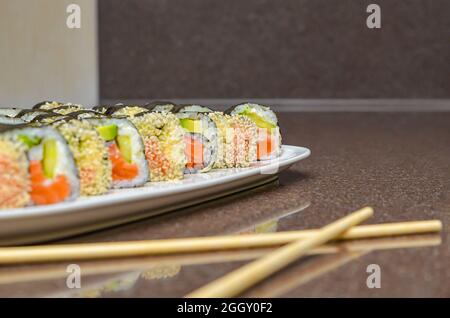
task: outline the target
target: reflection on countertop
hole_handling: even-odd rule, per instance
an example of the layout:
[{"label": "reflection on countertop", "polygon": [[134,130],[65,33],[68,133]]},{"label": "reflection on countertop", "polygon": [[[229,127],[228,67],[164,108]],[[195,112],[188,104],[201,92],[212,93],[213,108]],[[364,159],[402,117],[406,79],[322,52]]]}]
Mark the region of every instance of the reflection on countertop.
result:
[{"label": "reflection on countertop", "polygon": [[[370,223],[431,219],[442,219],[444,226],[443,235],[427,235],[351,241],[331,244],[313,250],[310,255],[249,290],[242,296],[255,297],[374,297],[378,296],[391,297],[450,297],[450,251],[448,245],[448,234],[450,218],[450,114],[428,113],[292,113],[279,115],[286,144],[302,145],[312,149],[312,156],[282,173],[278,181],[248,191],[164,215],[103,231],[66,240],[62,243],[142,240],[291,230],[320,227],[362,206],[370,205],[375,208],[375,217]],[[81,289],[66,288],[67,263],[9,266],[0,266],[0,297],[179,297],[272,250],[272,248],[242,250],[76,262],[82,269]],[[370,289],[366,286],[367,268],[372,263],[381,267],[382,288]]]}]

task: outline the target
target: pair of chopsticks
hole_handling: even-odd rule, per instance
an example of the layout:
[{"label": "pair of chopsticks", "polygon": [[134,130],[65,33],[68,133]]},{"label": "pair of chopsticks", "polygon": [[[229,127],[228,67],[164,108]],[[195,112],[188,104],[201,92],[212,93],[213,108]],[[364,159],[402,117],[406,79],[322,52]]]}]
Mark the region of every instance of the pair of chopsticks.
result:
[{"label": "pair of chopsticks", "polygon": [[[0,264],[29,263],[60,261],[67,261],[124,257],[212,251],[273,246],[288,244],[264,257],[188,295],[188,297],[230,297],[236,295],[278,270],[289,264],[303,255],[310,253],[313,248],[321,246],[328,241],[336,239],[345,240],[424,233],[439,232],[443,225],[437,220],[393,223],[373,225],[353,226],[370,217],[373,213],[372,208],[364,208],[321,229],[272,233],[266,234],[252,234],[232,236],[204,237],[146,241],[99,243],[55,245],[22,247],[8,247],[0,248]],[[242,280],[233,277],[244,277],[250,277]],[[249,271],[254,274],[248,276]],[[234,287],[237,283],[239,288]]]},{"label": "pair of chopsticks", "polygon": [[[373,215],[373,208],[367,207],[350,214],[321,228],[314,233],[305,238],[296,240],[232,272],[186,295],[187,298],[204,298],[233,297],[240,294],[249,288],[302,257],[307,254],[310,250],[320,246],[330,241],[346,235],[345,233],[351,232],[353,227],[369,218]],[[429,221],[429,225],[434,224],[435,230],[440,231],[442,227],[441,221]],[[378,225],[382,228],[385,225]],[[398,229],[402,229],[401,225]]]}]

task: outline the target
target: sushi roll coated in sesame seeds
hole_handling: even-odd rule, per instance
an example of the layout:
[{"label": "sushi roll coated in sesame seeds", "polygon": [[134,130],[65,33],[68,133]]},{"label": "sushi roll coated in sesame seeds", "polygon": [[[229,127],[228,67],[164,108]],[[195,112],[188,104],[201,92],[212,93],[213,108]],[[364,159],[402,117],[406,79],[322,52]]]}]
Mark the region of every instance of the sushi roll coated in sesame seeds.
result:
[{"label": "sushi roll coated in sesame seeds", "polygon": [[114,116],[124,116],[132,122],[138,130],[143,140],[145,149],[145,155],[148,163],[150,174],[150,181],[165,181],[182,179],[186,160],[184,153],[184,132],[176,116],[170,113],[165,113],[151,112],[147,110],[142,111],[143,108],[138,106],[126,106],[113,113]]},{"label": "sushi roll coated in sesame seeds", "polygon": [[104,141],[93,125],[84,120],[79,120],[68,116],[52,122],[51,126],[57,129],[65,139],[69,147],[73,154],[75,162],[77,167],[80,180],[80,191],[83,196],[97,195],[106,193],[112,187],[112,169],[107,148]]},{"label": "sushi roll coated in sesame seeds", "polygon": [[29,193],[30,197],[30,205],[44,205],[73,200],[79,196],[80,186],[77,169],[71,152],[63,136],[55,129],[51,127],[32,127],[28,125],[21,125],[19,126],[1,126],[3,136],[8,136],[16,142],[22,143],[26,150],[27,157],[29,161],[29,171],[31,188]]},{"label": "sushi roll coated in sesame seeds", "polygon": [[216,160],[218,147],[217,132],[217,127],[213,120],[207,115],[212,112],[209,108],[197,105],[183,105],[178,107],[175,111],[181,125],[185,131],[184,139],[185,141],[185,153],[187,160],[185,173],[190,173],[207,172],[212,168]]},{"label": "sushi roll coated in sesame seeds", "polygon": [[8,209],[24,207],[28,205],[30,201],[30,194],[31,184],[28,170],[29,166],[28,159],[26,155],[26,148],[22,143],[10,137],[0,134],[0,209]]},{"label": "sushi roll coated in sesame seeds", "polygon": [[112,165],[112,179],[114,188],[126,188],[140,186],[144,185],[149,179],[149,172],[147,160],[146,160],[143,141],[136,127],[127,118],[115,118],[104,116],[99,116],[93,111],[80,111],[70,115],[83,119],[93,125],[105,142],[108,149],[109,158]]},{"label": "sushi roll coated in sesame seeds", "polygon": [[276,114],[268,107],[252,103],[242,103],[231,108],[226,112],[232,115],[240,115],[248,118],[256,124],[258,131],[257,156],[258,160],[266,160],[275,158],[280,156],[281,152],[281,135]]}]

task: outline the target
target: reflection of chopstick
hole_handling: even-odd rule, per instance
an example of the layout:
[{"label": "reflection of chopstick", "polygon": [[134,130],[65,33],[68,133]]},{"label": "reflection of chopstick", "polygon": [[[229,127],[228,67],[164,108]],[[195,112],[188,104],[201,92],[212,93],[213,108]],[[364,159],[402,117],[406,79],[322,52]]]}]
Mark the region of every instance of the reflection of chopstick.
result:
[{"label": "reflection of chopstick", "polygon": [[288,270],[288,273],[282,273],[282,275],[275,277],[269,281],[270,287],[266,288],[263,286],[250,291],[244,295],[245,297],[270,298],[281,296],[296,288],[340,267],[370,252],[371,251],[351,252],[345,251],[345,252],[327,256],[320,257],[313,260],[305,266],[296,266],[292,269]]},{"label": "reflection of chopstick", "polygon": [[303,256],[310,250],[327,242],[334,239],[350,228],[360,223],[373,215],[373,209],[368,207],[352,213],[318,230],[316,234],[301,240],[297,240],[282,247],[269,254],[230,273],[188,294],[187,297],[191,298],[220,297],[232,297],[239,294],[276,272]]},{"label": "reflection of chopstick", "polygon": [[[145,241],[125,242],[97,243],[55,245],[22,247],[8,247],[0,248],[0,264],[25,263],[84,260],[89,259],[100,259],[116,257],[124,257],[165,254],[212,251],[240,248],[269,247],[289,243],[296,240],[305,239],[317,233],[319,230],[305,230],[303,231],[293,231],[262,234],[190,238]],[[358,226],[351,229],[343,234],[339,239],[356,239],[389,236],[437,232],[442,229],[442,223],[437,220],[425,221],[405,222]]]},{"label": "reflection of chopstick", "polygon": [[[273,251],[273,248],[226,251],[175,255],[153,256],[113,260],[103,260],[81,263],[83,276],[108,274],[135,271],[142,271],[154,267],[171,266],[175,264],[182,266],[187,266],[252,260]],[[378,250],[386,250],[400,248],[413,248],[429,246],[438,246],[441,242],[441,238],[437,235],[424,235],[420,236],[391,238],[382,238],[326,245],[310,250],[310,255],[314,255],[339,254],[344,251],[354,253]],[[16,269],[0,268],[0,285],[36,281],[49,280],[67,277],[66,265],[58,264],[44,266],[38,265],[22,269]]]}]

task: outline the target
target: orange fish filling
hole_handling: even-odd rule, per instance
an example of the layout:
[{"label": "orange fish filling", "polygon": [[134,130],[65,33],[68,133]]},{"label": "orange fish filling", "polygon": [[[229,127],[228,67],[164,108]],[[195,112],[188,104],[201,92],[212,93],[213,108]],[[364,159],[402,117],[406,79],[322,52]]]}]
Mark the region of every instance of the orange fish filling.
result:
[{"label": "orange fish filling", "polygon": [[31,191],[30,195],[33,202],[38,205],[43,205],[56,203],[61,202],[68,198],[71,192],[70,185],[65,175],[59,175],[51,180],[45,177],[42,165],[40,161],[34,160],[30,162],[29,170],[31,179]]},{"label": "orange fish filling", "polygon": [[259,128],[258,132],[257,153],[257,159],[259,160],[264,159],[269,157],[275,149],[273,147],[275,143],[274,137],[270,130],[263,128]]},{"label": "orange fish filling", "polygon": [[135,178],[138,174],[138,168],[136,164],[131,164],[126,161],[122,155],[117,145],[113,143],[109,147],[109,157],[112,163],[112,177],[114,181],[127,180],[131,180]]},{"label": "orange fish filling", "polygon": [[203,143],[196,139],[191,136],[185,136],[185,153],[187,160],[186,167],[189,168],[193,168],[204,164],[204,158],[203,156],[204,152],[204,148]]}]

